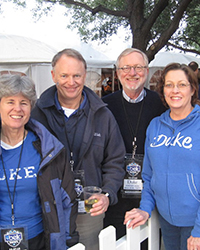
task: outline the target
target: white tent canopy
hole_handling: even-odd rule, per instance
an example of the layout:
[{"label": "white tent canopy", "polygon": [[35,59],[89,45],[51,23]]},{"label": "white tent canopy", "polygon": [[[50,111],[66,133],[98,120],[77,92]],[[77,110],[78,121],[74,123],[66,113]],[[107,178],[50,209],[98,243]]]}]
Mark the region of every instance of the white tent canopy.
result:
[{"label": "white tent canopy", "polygon": [[[54,84],[51,77],[51,62],[53,57],[58,51],[46,44],[39,41],[33,39],[20,36],[4,34],[0,34],[0,71],[10,71],[21,72],[27,75],[33,79],[36,85],[36,89],[38,96],[42,93],[45,89]],[[95,50],[86,44],[82,44],[79,46],[71,46],[82,54],[85,59],[87,63],[88,69],[86,84],[90,86],[90,85],[95,83],[99,81],[101,77],[101,68],[114,68],[114,61],[110,60],[106,56]]]},{"label": "white tent canopy", "polygon": [[170,63],[174,63],[172,62],[184,64],[188,65],[191,61],[193,61],[197,62],[200,67],[200,57],[195,57],[191,55],[181,53],[169,52],[160,52],[158,53],[157,53],[154,60],[150,62],[149,67],[149,76],[147,80],[148,83],[149,81],[153,75],[157,70],[161,70]]},{"label": "white tent canopy", "polygon": [[33,79],[36,85],[36,91],[38,95],[49,86],[54,84],[51,78],[51,61],[53,57],[57,52],[56,50],[45,44],[35,40],[29,38],[18,36],[12,35],[0,34],[0,71],[8,71],[21,72],[25,74]]},{"label": "white tent canopy", "polygon": [[81,43],[80,45],[73,46],[73,48],[80,52],[85,59],[87,63],[87,67],[90,68],[114,68],[114,65],[115,61],[108,58],[107,56],[100,52],[94,49],[89,45],[85,43]]},{"label": "white tent canopy", "polygon": [[51,62],[53,56],[56,52],[56,50],[47,45],[36,40],[24,37],[14,35],[10,35],[0,34],[0,42],[1,48],[0,46],[1,51],[0,56],[0,63],[40,63]]}]

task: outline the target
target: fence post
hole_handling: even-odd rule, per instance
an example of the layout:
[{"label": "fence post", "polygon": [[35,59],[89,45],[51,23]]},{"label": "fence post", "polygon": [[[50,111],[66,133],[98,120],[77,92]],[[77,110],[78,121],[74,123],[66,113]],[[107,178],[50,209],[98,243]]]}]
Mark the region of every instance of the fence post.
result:
[{"label": "fence post", "polygon": [[154,210],[151,217],[144,225],[136,227],[135,229],[128,229],[127,227],[127,234],[126,232],[127,238],[127,250],[140,250],[140,243],[146,239],[147,237],[148,239],[148,250],[159,250],[160,236],[159,229],[160,227],[158,219],[157,210]]},{"label": "fence post", "polygon": [[151,218],[150,218],[148,223],[149,225],[149,239],[148,243],[149,245],[148,250],[152,250],[159,249],[160,241],[160,226],[158,218],[157,210],[155,208],[153,212],[152,210],[152,213]]},{"label": "fence post", "polygon": [[116,231],[115,227],[111,226],[108,226],[108,227],[102,230],[101,231],[99,235],[99,250],[116,250]]}]

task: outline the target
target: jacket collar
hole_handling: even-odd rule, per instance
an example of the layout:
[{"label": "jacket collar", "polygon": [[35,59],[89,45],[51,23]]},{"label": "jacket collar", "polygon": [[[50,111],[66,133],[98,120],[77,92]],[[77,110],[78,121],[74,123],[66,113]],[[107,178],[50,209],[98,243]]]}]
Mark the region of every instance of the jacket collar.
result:
[{"label": "jacket collar", "polygon": [[[52,106],[56,107],[55,98],[55,94],[57,89],[55,85],[46,90],[42,93],[40,98],[38,100],[38,106],[42,107],[40,108],[45,108],[52,107]],[[89,104],[91,104],[90,107],[94,112],[103,107],[107,106],[107,104],[106,104],[102,101],[100,97],[98,97],[96,93],[95,93],[90,89],[87,87],[85,85],[83,89],[87,96],[87,100],[88,100]]]}]

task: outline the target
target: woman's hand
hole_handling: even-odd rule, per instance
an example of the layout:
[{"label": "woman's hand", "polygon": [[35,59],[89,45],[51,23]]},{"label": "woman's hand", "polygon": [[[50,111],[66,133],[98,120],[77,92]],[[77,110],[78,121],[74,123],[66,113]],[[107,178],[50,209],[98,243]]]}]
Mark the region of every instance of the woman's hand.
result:
[{"label": "woman's hand", "polygon": [[187,241],[187,249],[190,250],[200,250],[200,237],[196,237],[190,236]]},{"label": "woman's hand", "polygon": [[128,228],[134,228],[138,226],[143,225],[148,219],[149,218],[149,214],[146,212],[140,209],[137,209],[135,208],[131,210],[127,212],[126,211],[125,217],[124,224],[126,224],[130,221],[129,225],[128,223]]}]

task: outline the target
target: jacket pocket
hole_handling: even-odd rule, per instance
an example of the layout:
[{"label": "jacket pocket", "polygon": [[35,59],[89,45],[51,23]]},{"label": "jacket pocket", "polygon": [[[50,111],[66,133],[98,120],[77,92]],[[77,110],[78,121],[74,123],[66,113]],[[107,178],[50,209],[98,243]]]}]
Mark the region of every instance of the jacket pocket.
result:
[{"label": "jacket pocket", "polygon": [[186,174],[188,187],[190,192],[194,199],[198,201],[199,203],[200,201],[200,174],[196,174],[190,173],[191,174]]}]

